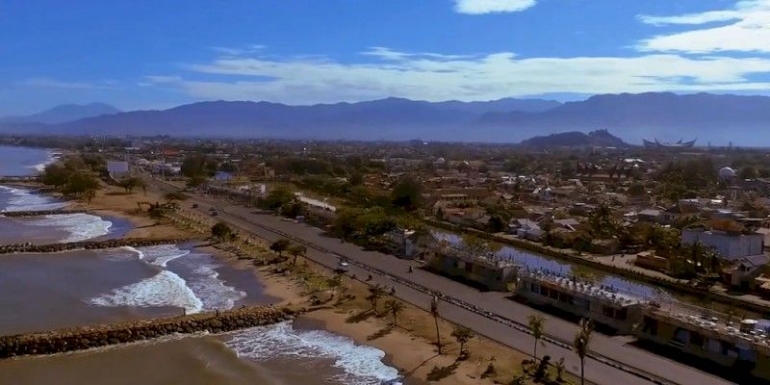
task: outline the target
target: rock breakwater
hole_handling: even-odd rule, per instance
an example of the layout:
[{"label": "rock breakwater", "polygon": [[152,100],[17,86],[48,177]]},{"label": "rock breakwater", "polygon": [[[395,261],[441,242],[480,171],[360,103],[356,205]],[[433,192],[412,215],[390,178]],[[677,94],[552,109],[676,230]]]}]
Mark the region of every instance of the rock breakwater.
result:
[{"label": "rock breakwater", "polygon": [[304,310],[295,310],[289,307],[280,307],[260,306],[262,307],[247,307],[225,311],[202,313],[191,315],[135,322],[57,330],[48,332],[7,336],[0,336],[0,359],[26,355],[42,355],[67,352],[152,339],[174,334],[188,334],[204,332],[218,333],[278,323],[291,319]]},{"label": "rock breakwater", "polygon": [[63,215],[81,213],[86,213],[88,210],[76,209],[56,209],[52,210],[33,210],[15,211],[1,212],[2,216],[9,217],[31,217],[38,216],[59,215]]},{"label": "rock breakwater", "polygon": [[134,247],[141,247],[154,246],[166,244],[178,244],[195,240],[191,238],[146,239],[142,238],[125,238],[123,239],[117,239],[98,241],[84,241],[61,243],[38,245],[28,243],[22,244],[18,244],[0,245],[0,254],[19,253],[49,253],[83,249],[92,250],[116,248],[129,246]]}]

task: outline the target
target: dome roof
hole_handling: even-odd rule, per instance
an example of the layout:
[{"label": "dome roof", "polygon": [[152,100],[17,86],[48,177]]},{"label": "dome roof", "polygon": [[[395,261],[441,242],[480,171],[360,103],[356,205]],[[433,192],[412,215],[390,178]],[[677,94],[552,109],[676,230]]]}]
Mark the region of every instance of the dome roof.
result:
[{"label": "dome roof", "polygon": [[723,179],[732,178],[734,178],[737,174],[735,170],[729,167],[724,167],[719,170],[719,177]]}]

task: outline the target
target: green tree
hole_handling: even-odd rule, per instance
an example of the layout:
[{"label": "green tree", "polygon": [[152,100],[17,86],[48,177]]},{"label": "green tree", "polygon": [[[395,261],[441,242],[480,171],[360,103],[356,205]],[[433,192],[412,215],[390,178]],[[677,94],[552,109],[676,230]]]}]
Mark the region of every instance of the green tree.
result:
[{"label": "green tree", "polygon": [[538,345],[542,343],[542,338],[544,334],[544,330],[545,318],[540,315],[532,314],[528,319],[528,324],[531,333],[534,339],[534,343],[533,356],[536,362],[538,360],[537,351]]},{"label": "green tree", "polygon": [[585,359],[589,351],[590,338],[593,331],[593,325],[591,321],[587,319],[583,319],[573,341],[573,347],[580,360],[580,369],[581,385],[585,385],[584,367]]},{"label": "green tree", "polygon": [[351,174],[351,175],[348,179],[348,183],[352,186],[356,186],[362,184],[364,180],[363,174],[359,172],[355,172]]},{"label": "green tree", "polygon": [[267,209],[272,210],[278,210],[287,205],[295,200],[295,195],[288,187],[282,186],[277,186],[268,193],[262,202],[262,206]]},{"label": "green tree", "polygon": [[393,326],[398,326],[398,321],[397,323],[398,315],[405,309],[405,305],[401,302],[397,300],[393,299],[386,302],[385,305],[385,309],[392,315],[393,321]]},{"label": "green tree", "polygon": [[295,266],[297,262],[298,257],[301,255],[305,255],[307,251],[307,249],[305,245],[299,244],[293,244],[295,245],[290,245],[287,250],[289,254],[293,256],[292,266]]},{"label": "green tree", "polygon": [[77,198],[79,199],[93,197],[100,186],[99,180],[90,172],[79,170],[71,173],[66,184],[62,190],[62,192],[65,196]]},{"label": "green tree", "polygon": [[132,193],[135,188],[144,186],[144,181],[137,177],[128,177],[123,179],[118,182],[119,186],[125,189],[126,193]]},{"label": "green tree", "polygon": [[391,195],[392,204],[397,207],[402,208],[408,211],[413,211],[417,209],[421,206],[422,198],[422,186],[414,178],[407,176],[400,179],[393,188]]},{"label": "green tree", "polygon": [[474,334],[472,330],[468,328],[463,326],[458,325],[452,330],[451,336],[455,338],[459,344],[460,355],[463,356],[466,352],[465,345],[468,341],[474,337]]},{"label": "green tree", "polygon": [[230,226],[223,222],[219,222],[212,226],[211,231],[211,235],[215,240],[222,241],[231,241],[234,237],[234,233]]},{"label": "green tree", "polygon": [[189,178],[200,177],[209,177],[214,176],[217,170],[218,166],[217,162],[203,154],[192,154],[185,157],[181,165],[181,174]]},{"label": "green tree", "polygon": [[273,251],[278,254],[279,257],[281,257],[283,252],[287,250],[290,247],[291,243],[286,239],[278,239],[271,244],[269,248]]},{"label": "green tree", "polygon": [[57,189],[60,189],[68,183],[71,173],[72,172],[62,164],[58,163],[53,163],[46,166],[43,173],[41,182],[47,185],[52,186]]}]

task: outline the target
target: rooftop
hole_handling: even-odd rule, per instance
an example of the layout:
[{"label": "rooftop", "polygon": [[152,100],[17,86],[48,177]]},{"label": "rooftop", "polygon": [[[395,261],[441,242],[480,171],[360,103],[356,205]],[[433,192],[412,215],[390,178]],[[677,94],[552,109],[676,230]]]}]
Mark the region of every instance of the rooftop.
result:
[{"label": "rooftop", "polygon": [[519,271],[519,277],[523,277],[557,286],[576,296],[584,297],[588,297],[609,302],[617,306],[629,306],[642,303],[647,301],[640,297],[624,293],[620,293],[617,288],[612,286],[599,284],[595,282],[572,277],[543,270],[527,270]]}]

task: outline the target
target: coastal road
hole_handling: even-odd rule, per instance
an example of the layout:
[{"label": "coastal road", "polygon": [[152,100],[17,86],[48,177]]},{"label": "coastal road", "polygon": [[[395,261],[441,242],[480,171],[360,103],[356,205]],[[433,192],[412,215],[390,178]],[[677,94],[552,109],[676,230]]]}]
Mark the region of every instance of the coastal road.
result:
[{"label": "coastal road", "polygon": [[[252,213],[251,209],[200,196],[193,196],[190,203],[199,203],[198,209],[204,215],[208,215],[208,208],[214,207],[220,210],[218,218],[268,241],[283,238],[282,233],[309,243],[307,258],[327,266],[335,266],[340,254],[361,265],[375,267],[389,276],[416,282],[425,287],[475,305],[493,314],[525,324],[530,315],[543,313],[505,298],[504,293],[482,292],[444,277],[417,269],[408,274],[408,267],[412,262],[377,252],[363,250],[354,244],[342,243],[337,239],[324,236],[322,230],[303,224],[270,215]],[[611,337],[595,332],[592,337],[590,349],[601,357],[609,357],[617,362],[655,377],[668,379],[670,384],[724,385],[731,382],[625,344],[627,340],[621,337]],[[441,302],[439,309],[443,318],[455,323],[468,326],[480,334],[521,351],[530,352],[533,346],[533,338],[525,332],[447,302]],[[587,359],[586,364],[586,378],[597,384],[651,384],[648,380],[593,359]],[[374,281],[396,289],[396,296],[425,309],[429,308],[430,296],[422,292],[383,276],[373,274]],[[571,342],[578,327],[573,323],[546,314],[546,332],[557,339],[566,342]],[[579,372],[579,360],[574,352],[567,346],[560,346],[554,343],[547,343],[545,347],[538,350],[544,354],[550,355],[554,361],[564,356],[566,366],[570,372]],[[354,264],[351,273],[363,278],[370,273]],[[167,191],[173,187],[153,180],[152,187]]]}]

